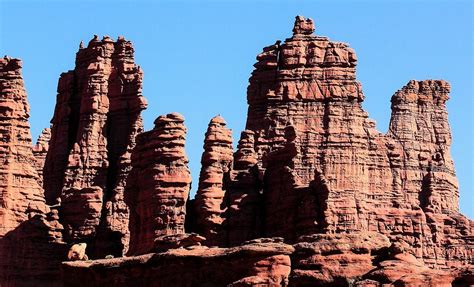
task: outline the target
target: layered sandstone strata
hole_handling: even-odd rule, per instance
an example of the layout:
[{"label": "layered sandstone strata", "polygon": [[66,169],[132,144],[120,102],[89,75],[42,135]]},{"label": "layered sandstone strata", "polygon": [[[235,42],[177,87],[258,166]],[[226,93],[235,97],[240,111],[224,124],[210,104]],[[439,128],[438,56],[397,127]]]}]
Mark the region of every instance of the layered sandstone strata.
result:
[{"label": "layered sandstone strata", "polygon": [[205,286],[287,286],[290,272],[290,255],[294,249],[290,246],[279,242],[257,240],[238,247],[228,248],[213,248],[201,247],[186,249],[176,249],[161,253],[122,258],[97,260],[93,262],[84,262],[78,261],[65,263],[62,267],[63,277],[66,286],[81,286],[82,282],[88,282],[90,286],[128,286],[132,285],[147,286]]},{"label": "layered sandstone strata", "polygon": [[[291,38],[265,48],[258,56],[248,89],[248,119],[233,156],[231,133],[220,116],[212,119],[206,134],[198,194],[195,200],[189,201],[190,177],[184,146],[186,131],[183,117],[176,113],[158,117],[153,130],[141,134],[140,112],[146,105],[140,93],[141,72],[133,62],[133,50],[130,43],[121,38],[117,41],[93,39],[87,48],[80,49],[75,70],[62,75],[58,89],[58,100],[53,121],[51,142],[44,169],[46,194],[49,202],[58,204],[50,211],[40,196],[31,196],[33,204],[0,213],[11,230],[0,242],[2,275],[0,285],[20,281],[19,265],[34,262],[24,270],[25,280],[46,285],[45,276],[57,274],[57,262],[61,259],[62,233],[69,243],[86,241],[94,257],[110,254],[120,256],[126,251],[128,231],[130,235],[129,257],[63,264],[63,279],[68,286],[79,286],[86,280],[90,286],[106,285],[183,286],[207,284],[219,286],[368,286],[473,285],[473,222],[459,213],[457,181],[450,153],[451,137],[446,108],[450,88],[447,82],[440,80],[411,81],[393,95],[390,127],[386,135],[375,130],[375,123],[362,108],[364,96],[355,75],[357,60],[355,53],[348,45],[315,35],[313,20],[297,16]],[[5,206],[37,188],[37,177],[27,123],[26,103],[17,61],[5,59],[0,106],[0,134],[6,139],[1,151],[5,161],[2,201]],[[34,251],[35,243],[49,255]],[[23,105],[10,101],[17,97]],[[202,247],[202,243],[221,247]]]},{"label": "layered sandstone strata", "polygon": [[38,138],[36,143],[33,147],[32,151],[34,156],[36,160],[35,163],[35,167],[37,171],[39,178],[39,183],[41,187],[43,183],[43,169],[47,154],[49,146],[49,141],[51,137],[51,133],[50,128],[44,128]]},{"label": "layered sandstone strata", "polygon": [[230,246],[234,246],[251,239],[261,237],[263,231],[261,222],[263,215],[262,179],[256,166],[257,160],[257,156],[255,152],[255,135],[253,131],[248,130],[244,130],[241,135],[234,157],[233,168],[230,175],[230,180],[226,183],[227,187],[226,197],[227,207],[226,211],[224,215],[225,221],[225,231],[226,237],[224,243]]},{"label": "layered sandstone strata", "polygon": [[225,120],[219,116],[215,116],[210,122],[205,136],[204,145],[204,150],[201,160],[201,169],[199,181],[199,185],[195,199],[196,213],[197,217],[196,221],[197,231],[205,237],[209,245],[216,245],[223,241],[218,236],[223,234],[222,229],[223,216],[222,215],[225,211],[225,205],[224,198],[225,192],[224,185],[229,176],[233,159],[232,134],[231,130],[227,128]]},{"label": "layered sandstone strata", "polygon": [[[473,255],[472,222],[458,213],[458,198],[457,183],[449,150],[451,139],[445,103],[449,93],[449,84],[440,80],[411,81],[392,97],[392,117],[389,131],[386,136],[375,130],[375,123],[362,108],[363,95],[360,83],[356,81],[355,71],[357,60],[355,53],[347,44],[329,41],[326,37],[316,36],[312,20],[296,17],[293,37],[265,48],[257,58],[248,89],[249,108],[246,128],[255,134],[254,148],[257,158],[258,174],[263,174],[263,205],[268,206],[262,220],[263,236],[282,236],[291,241],[298,241],[299,236],[317,232],[330,233],[374,231],[388,236],[391,240],[402,239],[414,247],[414,254],[430,266],[462,266],[470,263]],[[295,137],[290,146],[284,132],[290,126],[295,130]]]},{"label": "layered sandstone strata", "polygon": [[185,148],[186,129],[184,125],[184,117],[178,113],[173,113],[158,117],[155,121],[155,126],[153,130],[137,135],[137,144],[132,154],[132,169],[128,178],[126,189],[126,199],[131,211],[129,224],[130,232],[130,248],[128,254],[132,255],[143,254],[154,250],[155,241],[164,236],[184,234],[185,230],[186,202],[189,195],[191,179]]},{"label": "layered sandstone strata", "polygon": [[0,238],[17,227],[28,219],[28,210],[36,210],[40,212],[46,209],[42,190],[38,183],[39,178],[35,169],[36,163],[32,151],[31,136],[29,128],[29,106],[21,72],[22,64],[19,59],[5,57],[0,59],[0,182]]},{"label": "layered sandstone strata", "polygon": [[[63,253],[65,245],[62,239],[62,226],[58,221],[58,210],[51,210],[45,203],[43,191],[39,184],[40,178],[37,173],[38,163],[33,154],[28,120],[29,116],[29,107],[21,73],[22,64],[21,60],[5,57],[0,60],[0,228],[0,286],[57,286],[59,282],[59,265],[63,259]],[[43,144],[40,140],[38,146]]]},{"label": "layered sandstone strata", "polygon": [[44,186],[47,201],[51,204],[61,202],[61,220],[65,228],[67,240],[71,242],[87,241],[96,255],[101,256],[108,254],[120,255],[127,249],[128,233],[128,208],[124,202],[124,189],[127,175],[131,168],[130,155],[135,143],[135,136],[143,130],[140,113],[146,106],[146,102],[141,94],[142,84],[142,71],[134,62],[134,50],[132,44],[120,36],[116,42],[106,36],[100,41],[96,35],[85,48],[81,45],[76,57],[76,66],[74,70],[62,74],[59,80],[57,102],[52,122],[50,143],[44,169]]}]

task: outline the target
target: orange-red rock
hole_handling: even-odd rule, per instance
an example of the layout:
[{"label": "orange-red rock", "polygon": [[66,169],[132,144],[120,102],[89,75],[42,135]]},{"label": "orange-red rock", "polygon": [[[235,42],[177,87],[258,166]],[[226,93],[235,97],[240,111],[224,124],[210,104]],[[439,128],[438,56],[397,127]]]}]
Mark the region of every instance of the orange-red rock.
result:
[{"label": "orange-red rock", "polygon": [[[375,129],[375,123],[362,108],[363,95],[361,87],[355,76],[357,59],[354,51],[346,44],[331,41],[324,37],[313,35],[314,25],[312,21],[297,16],[293,37],[265,48],[257,58],[248,89],[249,108],[246,128],[255,134],[254,148],[257,158],[258,175],[263,175],[263,203],[266,207],[262,225],[263,236],[282,236],[293,242],[301,235],[314,233],[379,232],[392,240],[403,239],[414,247],[415,256],[431,267],[467,266],[473,257],[472,222],[458,213],[458,196],[457,183],[449,150],[451,139],[445,103],[449,93],[449,84],[440,80],[411,81],[392,97],[392,117],[389,131],[385,136]],[[285,136],[285,130],[292,126],[296,135],[290,146]],[[241,209],[241,213],[252,213]]]},{"label": "orange-red rock", "polygon": [[124,189],[127,175],[130,170],[130,154],[135,144],[135,136],[142,131],[142,121],[139,113],[146,107],[146,102],[141,94],[142,78],[142,71],[134,62],[134,50],[131,43],[120,36],[116,42],[106,36],[100,41],[96,35],[85,48],[81,45],[76,57],[76,66],[74,70],[62,74],[58,86],[57,102],[52,122],[50,146],[44,169],[44,184],[47,201],[52,204],[61,201],[62,222],[69,242],[88,241],[92,256],[99,257],[109,254],[121,255],[126,251],[128,242],[128,208],[124,202]]},{"label": "orange-red rock", "polygon": [[49,142],[51,135],[51,133],[50,128],[44,128],[38,138],[36,143],[33,147],[32,151],[36,161],[35,162],[35,167],[37,171],[39,178],[39,183],[41,187],[43,183],[43,170],[45,161],[49,146]]},{"label": "orange-red rock", "polygon": [[39,178],[35,168],[36,162],[32,152],[31,136],[29,128],[29,107],[21,73],[22,64],[19,59],[5,57],[0,59],[0,164],[0,238],[28,219],[28,210],[43,212],[46,208],[42,190],[38,182]]},{"label": "orange-red rock", "polygon": [[0,286],[59,286],[59,264],[64,258],[65,245],[62,239],[62,227],[60,223],[57,210],[52,210],[45,204],[44,193],[39,184],[39,177],[36,169],[38,164],[33,154],[28,120],[29,116],[29,107],[21,73],[21,60],[5,57],[0,59],[0,184]]},{"label": "orange-red rock", "polygon": [[226,184],[227,187],[226,196],[228,204],[225,216],[224,228],[225,226],[226,239],[225,243],[230,246],[238,245],[247,240],[260,237],[263,233],[262,223],[263,213],[263,201],[261,193],[262,189],[262,179],[258,172],[257,163],[257,156],[255,152],[255,133],[249,130],[244,130],[241,135],[237,148],[237,150],[234,154],[234,163],[229,180]]},{"label": "orange-red rock", "polygon": [[290,272],[290,255],[293,250],[292,246],[277,242],[256,240],[241,246],[230,248],[214,248],[200,247],[188,249],[176,249],[161,253],[148,254],[140,256],[98,260],[90,262],[78,261],[64,263],[62,267],[63,280],[66,286],[80,286],[84,282],[88,282],[88,286],[128,286],[132,285],[147,286],[231,286],[236,287],[249,286],[266,286],[273,287],[288,286],[288,279]]},{"label": "orange-red rock", "polygon": [[130,256],[154,251],[154,242],[162,236],[168,235],[185,234],[184,226],[186,213],[186,202],[189,195],[191,179],[185,148],[186,129],[184,125],[184,117],[177,113],[173,113],[158,117],[155,121],[155,126],[153,130],[137,135],[137,144],[132,154],[132,169],[127,181],[126,192],[126,200],[130,207],[130,246],[128,252]]},{"label": "orange-red rock", "polygon": [[217,245],[223,241],[223,238],[219,238],[223,233],[222,229],[223,215],[226,209],[224,199],[225,192],[224,185],[229,176],[233,159],[232,136],[231,130],[227,128],[225,120],[219,116],[215,116],[210,122],[205,136],[204,145],[204,150],[201,160],[201,169],[199,181],[199,185],[195,199],[196,213],[197,217],[196,222],[197,231],[205,237],[208,245]]},{"label": "orange-red rock", "polygon": [[342,234],[317,234],[300,237],[301,242],[294,245],[295,251],[292,255],[292,263],[291,286],[343,286],[358,279],[375,268],[374,263],[390,245],[390,241],[386,236],[373,232],[363,232],[365,233]]},{"label": "orange-red rock", "polygon": [[[133,47],[121,37],[116,43],[106,37],[101,42],[96,38],[78,52],[75,70],[61,75],[49,149],[44,168],[44,183],[48,203],[59,203],[51,208],[45,205],[36,170],[40,161],[33,156],[27,121],[28,111],[18,61],[6,59],[2,61],[0,111],[0,157],[5,163],[0,170],[2,202],[0,218],[9,231],[0,241],[1,285],[37,282],[46,286],[45,277],[58,275],[58,260],[65,260],[63,237],[70,243],[87,243],[91,257],[122,256],[127,250],[130,231],[129,257],[62,264],[64,285],[79,286],[86,280],[90,286],[108,285],[179,286],[201,285],[236,286],[418,286],[462,286],[473,284],[474,223],[459,213],[457,180],[450,153],[451,137],[446,106],[451,86],[444,80],[411,81],[393,95],[390,126],[386,135],[379,132],[362,107],[364,97],[360,83],[356,79],[357,56],[349,46],[314,34],[315,26],[313,20],[297,16],[291,37],[264,48],[258,56],[248,89],[248,111],[246,127],[233,154],[231,133],[220,116],[212,119],[205,137],[199,186],[196,199],[188,200],[191,178],[184,148],[186,131],[183,117],[176,113],[158,117],[153,130],[141,133],[140,111],[146,106],[141,91],[141,70],[133,63]],[[36,244],[47,253],[35,252]],[[33,263],[20,272],[20,265]],[[34,148],[43,153],[43,145]],[[209,248],[200,244],[221,246]]]}]

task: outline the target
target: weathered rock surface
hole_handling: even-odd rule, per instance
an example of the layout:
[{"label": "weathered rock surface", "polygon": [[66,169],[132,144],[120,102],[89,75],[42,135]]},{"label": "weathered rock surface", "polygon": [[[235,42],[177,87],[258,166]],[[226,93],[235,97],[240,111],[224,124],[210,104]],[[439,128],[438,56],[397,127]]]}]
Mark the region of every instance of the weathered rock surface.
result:
[{"label": "weathered rock surface", "polygon": [[225,227],[226,239],[225,243],[230,246],[234,246],[251,239],[260,237],[263,233],[262,223],[263,211],[263,201],[261,193],[262,189],[262,180],[256,167],[257,159],[254,146],[255,142],[255,135],[253,131],[246,130],[241,133],[241,137],[237,146],[237,150],[234,154],[234,164],[231,172],[230,179],[227,183],[227,190],[226,194],[228,206],[225,215]]},{"label": "weathered rock surface", "polygon": [[47,145],[41,141],[32,149],[28,126],[28,108],[18,61],[5,58],[1,61],[0,134],[0,158],[4,163],[0,168],[0,223],[0,285],[58,285],[58,281],[47,281],[48,276],[57,278],[59,261],[67,258],[66,243],[87,243],[86,253],[93,258],[121,258],[68,262],[62,264],[64,286],[79,286],[86,282],[92,286],[372,286],[467,286],[474,283],[474,223],[459,213],[457,180],[450,153],[451,137],[446,106],[451,86],[443,80],[410,81],[393,95],[390,126],[386,135],[378,132],[361,105],[364,99],[361,85],[356,79],[357,56],[349,46],[314,34],[313,20],[297,16],[291,38],[267,47],[258,56],[248,89],[248,118],[234,154],[232,147],[232,134],[221,117],[212,118],[205,136],[197,198],[188,201],[191,179],[184,147],[186,132],[183,116],[175,113],[156,118],[154,130],[142,133],[140,114],[147,104],[141,95],[141,69],[134,64],[132,44],[122,38],[115,42],[106,37],[100,41],[96,38],[78,51],[75,69],[62,75],[58,87],[58,97],[44,169],[44,185],[47,203],[56,204],[50,207],[45,204],[37,170]]},{"label": "weathered rock surface", "polygon": [[293,247],[282,243],[262,242],[256,242],[232,248],[213,248],[201,247],[190,249],[174,249],[164,253],[148,254],[140,256],[98,260],[91,262],[76,261],[63,263],[62,269],[65,286],[81,286],[82,282],[89,282],[91,286],[129,286],[133,285],[146,286],[267,286],[275,287],[287,286],[290,272],[290,255],[293,251]]},{"label": "weathered rock surface", "polygon": [[135,143],[135,136],[143,130],[140,113],[146,106],[146,102],[141,94],[142,82],[142,71],[134,62],[134,50],[131,43],[120,36],[116,42],[106,36],[100,41],[96,35],[85,48],[81,45],[76,57],[76,66],[74,70],[62,74],[59,80],[57,102],[52,122],[50,146],[44,169],[44,185],[47,202],[51,204],[61,203],[61,221],[65,228],[68,242],[88,242],[93,256],[103,256],[107,254],[121,255],[127,250],[128,234],[128,208],[124,202],[124,191],[127,175],[131,168],[130,155]]},{"label": "weathered rock surface", "polygon": [[36,160],[35,163],[35,167],[37,171],[39,178],[39,183],[41,187],[43,184],[43,170],[46,157],[49,147],[49,141],[51,137],[51,133],[50,128],[45,128],[39,136],[36,143],[33,147],[32,151],[34,156]]},{"label": "weathered rock surface", "polygon": [[191,178],[188,166],[188,160],[184,150],[186,133],[183,116],[176,113],[166,115],[156,118],[154,129],[137,136],[137,144],[132,154],[132,168],[126,185],[126,200],[131,209],[130,220],[130,248],[128,254],[133,255],[148,253],[153,251],[155,240],[161,236],[181,234],[185,233],[186,202],[189,196]]},{"label": "weathered rock surface", "polygon": [[28,120],[29,116],[29,107],[21,73],[22,64],[20,60],[6,57],[0,59],[0,204],[0,286],[57,286],[59,282],[59,263],[63,261],[65,244],[62,240],[62,226],[58,223],[58,210],[51,210],[45,203],[43,191],[39,184],[39,177],[36,170],[37,166],[32,147]]},{"label": "weathered rock surface", "polygon": [[218,236],[223,234],[222,228],[223,216],[222,216],[226,209],[224,199],[225,194],[224,185],[229,176],[233,159],[232,134],[231,130],[227,128],[225,120],[219,116],[212,118],[205,136],[204,145],[204,150],[201,161],[201,169],[199,181],[199,185],[195,199],[196,213],[197,217],[196,222],[197,231],[205,237],[208,245],[217,245],[224,240]]},{"label": "weathered rock surface", "polygon": [[[430,267],[469,266],[473,257],[472,222],[458,213],[458,196],[457,183],[449,150],[451,139],[445,103],[449,93],[449,84],[441,80],[411,81],[392,97],[392,117],[388,134],[384,135],[375,129],[375,123],[362,108],[363,95],[361,85],[355,78],[356,54],[347,44],[329,41],[326,37],[313,35],[314,22],[297,16],[292,37],[265,48],[258,56],[248,89],[249,108],[246,129],[255,134],[253,147],[256,155],[255,172],[263,181],[262,193],[265,212],[261,219],[261,233],[265,236],[282,236],[287,240],[295,242],[301,235],[317,233],[376,232],[387,236],[390,240],[403,239],[414,247],[414,255]],[[241,213],[252,214],[251,207],[242,206]],[[290,141],[285,134],[291,128],[294,134]]]},{"label": "weathered rock surface", "polygon": [[291,286],[347,286],[348,283],[354,282],[375,268],[374,262],[390,245],[390,241],[386,236],[373,232],[367,232],[365,233],[343,234],[317,234],[305,236],[299,238],[300,242],[294,245],[295,251],[292,255],[292,263]]},{"label": "weathered rock surface", "polygon": [[32,151],[31,136],[29,128],[29,107],[21,73],[22,64],[19,59],[5,57],[0,59],[0,238],[28,219],[27,209],[35,209],[42,211],[46,209],[42,190],[38,183],[39,178],[35,169],[36,163]]}]

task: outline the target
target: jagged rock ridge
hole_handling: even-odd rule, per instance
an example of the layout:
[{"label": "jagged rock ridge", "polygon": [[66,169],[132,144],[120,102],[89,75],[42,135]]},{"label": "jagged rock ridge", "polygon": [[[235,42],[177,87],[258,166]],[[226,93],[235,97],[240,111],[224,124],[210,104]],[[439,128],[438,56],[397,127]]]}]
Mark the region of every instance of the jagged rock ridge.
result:
[{"label": "jagged rock ridge", "polygon": [[[13,285],[23,282],[38,282],[42,285],[80,286],[85,278],[91,286],[134,284],[146,286],[185,286],[200,284],[223,286],[382,286],[410,286],[424,284],[435,286],[462,286],[473,284],[473,222],[458,212],[458,187],[450,152],[451,137],[446,108],[450,87],[444,80],[411,81],[392,96],[392,115],[388,134],[381,134],[361,106],[364,99],[361,85],[356,79],[357,56],[349,46],[314,34],[313,20],[297,16],[291,37],[267,47],[258,55],[247,93],[249,107],[246,128],[242,133],[235,154],[232,148],[232,133],[221,116],[211,119],[205,138],[198,192],[195,200],[189,200],[190,176],[184,149],[186,129],[182,115],[174,113],[158,117],[152,130],[143,133],[140,114],[147,104],[141,94],[142,71],[134,64],[132,44],[120,37],[116,42],[107,37],[100,41],[96,36],[85,49],[81,43],[74,70],[61,75],[49,146],[44,139],[32,148],[25,112],[17,119],[6,109],[0,110],[0,120],[15,127],[25,136],[21,157],[16,154],[9,136],[3,156],[7,162],[22,162],[22,175],[29,180],[34,206],[45,206],[32,213],[22,208],[8,237],[0,238],[2,258],[9,258],[0,282]],[[18,64],[2,69],[2,101],[20,110],[28,110]],[[87,242],[89,255],[100,260],[63,263],[62,278],[48,282],[43,279],[58,273],[57,262],[67,259],[63,243]],[[18,269],[29,257],[31,251],[38,268],[20,280]],[[6,181],[6,192],[2,192],[2,202],[21,194],[10,181]],[[47,206],[38,182],[42,182],[36,170],[41,166],[45,149],[49,149],[44,164],[44,184]],[[32,242],[39,242],[48,255],[32,252]],[[8,165],[3,172],[7,178],[16,171]],[[9,104],[12,97],[18,97],[24,105]],[[14,243],[20,234],[28,239]],[[21,254],[11,262],[13,253]],[[126,251],[130,257],[121,257]]]}]

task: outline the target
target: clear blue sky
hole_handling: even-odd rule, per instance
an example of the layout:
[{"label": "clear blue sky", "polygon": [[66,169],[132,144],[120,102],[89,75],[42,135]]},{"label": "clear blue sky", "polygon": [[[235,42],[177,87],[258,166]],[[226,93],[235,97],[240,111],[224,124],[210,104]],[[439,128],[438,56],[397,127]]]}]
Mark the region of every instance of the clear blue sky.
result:
[{"label": "clear blue sky", "polygon": [[194,181],[193,190],[197,187],[204,133],[211,117],[221,113],[233,130],[236,142],[245,122],[247,109],[246,89],[256,56],[263,47],[290,36],[294,18],[298,14],[313,18],[316,23],[316,33],[338,41],[348,42],[355,49],[359,59],[358,78],[362,83],[366,98],[364,105],[380,131],[386,132],[389,120],[391,95],[411,79],[447,79],[452,85],[451,99],[448,104],[449,116],[454,138],[452,151],[460,184],[461,211],[474,219],[473,96],[473,8],[469,1],[323,1],[206,1],[171,1],[158,3],[134,1],[8,1],[0,0],[0,54],[21,58],[24,63],[23,73],[31,107],[31,127],[34,140],[43,127],[48,127],[54,109],[58,76],[62,72],[74,68],[75,53],[81,40],[87,43],[94,34],[116,36],[123,35],[134,42],[136,53],[136,62],[145,70],[143,93],[150,104],[144,115],[146,129],[150,129],[154,120],[158,115],[176,111],[185,115],[188,130],[187,149]]}]

